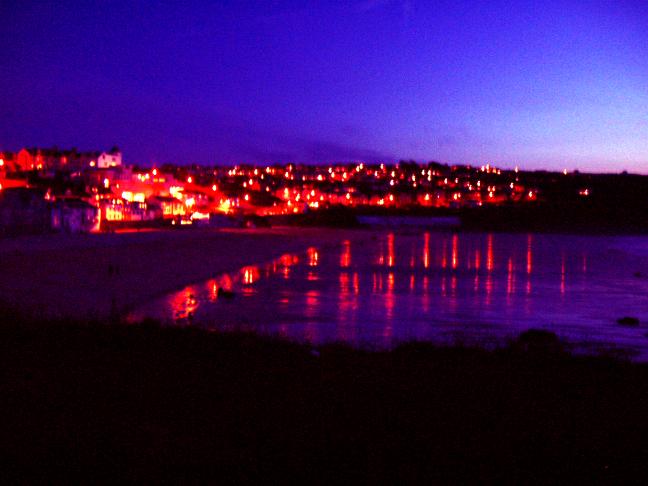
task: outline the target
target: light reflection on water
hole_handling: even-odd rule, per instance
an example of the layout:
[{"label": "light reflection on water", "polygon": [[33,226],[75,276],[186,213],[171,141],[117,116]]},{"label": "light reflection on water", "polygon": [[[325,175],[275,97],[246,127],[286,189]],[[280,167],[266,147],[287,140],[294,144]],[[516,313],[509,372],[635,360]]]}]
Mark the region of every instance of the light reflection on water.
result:
[{"label": "light reflection on water", "polygon": [[617,318],[630,315],[648,323],[648,238],[581,237],[548,235],[466,234],[434,233],[406,234],[388,232],[369,233],[363,242],[343,241],[338,248],[309,248],[304,255],[286,255],[266,265],[244,267],[239,272],[223,275],[199,285],[191,286],[143,307],[132,315],[133,320],[148,316],[183,324],[191,323],[221,329],[252,329],[316,343],[340,340],[355,344],[383,347],[405,340],[422,339],[443,343],[463,342],[487,345],[513,337],[528,328],[545,328],[553,331],[571,343],[592,343],[596,346],[612,345],[637,350],[643,359],[648,358],[648,340],[645,327],[625,328],[616,323]]}]

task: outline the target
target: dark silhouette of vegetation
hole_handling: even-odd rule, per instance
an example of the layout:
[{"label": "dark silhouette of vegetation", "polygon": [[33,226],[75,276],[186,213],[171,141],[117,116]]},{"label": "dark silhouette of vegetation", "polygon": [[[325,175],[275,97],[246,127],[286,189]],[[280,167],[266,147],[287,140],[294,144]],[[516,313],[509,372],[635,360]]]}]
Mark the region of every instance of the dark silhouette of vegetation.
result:
[{"label": "dark silhouette of vegetation", "polygon": [[303,484],[412,483],[594,483],[644,479],[648,470],[647,430],[648,367],[608,358],[573,357],[564,351],[553,335],[539,331],[529,332],[513,345],[495,352],[464,348],[439,348],[427,343],[407,343],[390,352],[367,352],[336,344],[318,348],[247,334],[221,334],[189,328],[162,328],[151,322],[135,326],[35,322],[25,323],[7,314],[0,328],[2,419],[0,449],[5,480],[137,480],[299,483]]},{"label": "dark silhouette of vegetation", "polygon": [[300,214],[277,216],[272,217],[271,221],[273,225],[281,225],[286,224],[290,225],[303,226],[329,227],[348,228],[359,227],[359,224],[356,216],[357,212],[354,209],[342,206],[332,206],[328,208]]}]

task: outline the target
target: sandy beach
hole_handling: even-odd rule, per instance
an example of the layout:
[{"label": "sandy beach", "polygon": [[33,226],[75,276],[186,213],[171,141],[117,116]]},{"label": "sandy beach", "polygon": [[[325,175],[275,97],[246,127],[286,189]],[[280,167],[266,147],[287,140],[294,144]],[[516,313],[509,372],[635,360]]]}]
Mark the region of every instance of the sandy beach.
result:
[{"label": "sandy beach", "polygon": [[360,230],[339,230],[300,228],[270,228],[238,230],[195,229],[103,234],[34,236],[0,240],[0,306],[28,315],[49,317],[106,319],[117,312],[121,314],[140,304],[193,283],[204,281],[221,273],[236,270],[243,266],[267,262],[286,253],[305,251],[309,246],[335,245],[346,239],[368,238],[368,233]]}]

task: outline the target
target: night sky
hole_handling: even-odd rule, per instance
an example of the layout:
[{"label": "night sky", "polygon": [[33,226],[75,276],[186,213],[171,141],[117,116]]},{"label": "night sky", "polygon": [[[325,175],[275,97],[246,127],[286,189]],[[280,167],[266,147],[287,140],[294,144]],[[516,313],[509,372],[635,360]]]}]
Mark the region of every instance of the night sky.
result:
[{"label": "night sky", "polygon": [[34,2],[7,0],[0,3],[0,150],[33,145],[106,149],[117,143],[123,150],[126,162],[147,164],[168,162],[191,163],[366,161],[409,159],[478,164],[489,163],[509,167],[648,172],[648,1],[457,1],[405,0],[221,2],[136,2]]}]

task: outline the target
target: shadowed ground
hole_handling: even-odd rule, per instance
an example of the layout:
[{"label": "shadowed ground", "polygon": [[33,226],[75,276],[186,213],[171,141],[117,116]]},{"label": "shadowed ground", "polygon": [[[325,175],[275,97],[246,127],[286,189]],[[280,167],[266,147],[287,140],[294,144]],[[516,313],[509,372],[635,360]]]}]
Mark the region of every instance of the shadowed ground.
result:
[{"label": "shadowed ground", "polygon": [[315,352],[307,346],[247,335],[218,334],[198,330],[150,326],[18,325],[8,316],[0,329],[2,424],[0,454],[4,463],[13,465],[2,473],[13,478],[80,477],[93,480],[129,479],[196,480],[209,478],[224,482],[298,482],[304,484],[408,482],[443,483],[599,483],[644,478],[648,470],[648,367],[605,358],[575,358],[561,352],[558,344],[544,333],[497,352],[416,344],[402,346],[390,352],[366,352],[330,345]]}]

